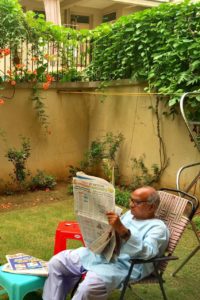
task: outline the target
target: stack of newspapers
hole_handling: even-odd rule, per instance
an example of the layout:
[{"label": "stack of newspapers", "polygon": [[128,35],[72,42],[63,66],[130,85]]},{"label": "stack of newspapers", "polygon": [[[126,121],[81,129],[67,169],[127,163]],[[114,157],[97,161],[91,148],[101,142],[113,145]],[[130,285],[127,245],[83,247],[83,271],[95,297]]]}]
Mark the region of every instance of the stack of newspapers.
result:
[{"label": "stack of newspapers", "polygon": [[85,244],[89,249],[95,253],[103,255],[109,262],[113,258],[116,247],[116,237],[115,232],[109,224],[107,218],[106,213],[111,211],[116,212],[119,216],[123,210],[119,207],[115,206],[115,189],[113,185],[105,180],[104,179],[88,175],[82,172],[77,172],[76,177],[73,178],[73,189],[75,204],[75,211],[77,218]]},{"label": "stack of newspapers", "polygon": [[8,263],[4,265],[2,270],[6,272],[18,274],[24,274],[42,276],[48,276],[48,271],[47,262],[29,255],[22,253],[18,253],[16,254],[10,255],[6,255],[6,260],[7,258]]}]

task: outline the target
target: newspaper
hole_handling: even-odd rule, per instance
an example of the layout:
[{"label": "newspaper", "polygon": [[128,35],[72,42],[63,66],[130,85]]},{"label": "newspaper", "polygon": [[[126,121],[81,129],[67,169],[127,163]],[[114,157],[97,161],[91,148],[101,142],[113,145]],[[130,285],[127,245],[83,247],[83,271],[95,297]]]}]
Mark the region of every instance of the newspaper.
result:
[{"label": "newspaper", "polygon": [[18,253],[16,254],[10,255],[6,255],[6,260],[7,258],[8,263],[3,266],[2,270],[6,272],[18,274],[24,274],[42,276],[48,276],[48,271],[47,262],[29,255],[22,253]]},{"label": "newspaper", "polygon": [[94,252],[100,254],[104,255],[108,262],[113,257],[116,244],[116,239],[115,232],[109,224],[107,219],[106,212],[114,211],[120,215],[122,210],[118,207],[115,206],[115,189],[113,185],[105,180],[101,178],[96,177],[87,175],[81,172],[77,172],[76,177],[73,178],[73,190],[75,202],[75,211],[83,237],[86,246]]}]

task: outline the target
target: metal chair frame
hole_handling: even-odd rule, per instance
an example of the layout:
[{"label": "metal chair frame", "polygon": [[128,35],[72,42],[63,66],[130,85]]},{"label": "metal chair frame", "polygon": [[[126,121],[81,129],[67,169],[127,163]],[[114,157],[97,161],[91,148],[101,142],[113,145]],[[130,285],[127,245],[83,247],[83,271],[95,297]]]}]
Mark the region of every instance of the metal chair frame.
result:
[{"label": "metal chair frame", "polygon": [[[172,276],[175,276],[184,266],[200,249],[200,235],[194,223],[191,218],[190,224],[191,222],[192,229],[197,239],[198,244],[194,249],[183,261],[180,265],[172,274]],[[194,167],[199,165],[200,167],[200,162],[196,163],[194,163],[183,166],[179,169],[177,173],[176,184],[177,189],[180,189],[180,180],[181,176],[183,173],[183,171],[189,168]],[[197,182],[199,179],[200,181],[200,171],[198,171],[197,174],[187,186],[184,191],[188,193],[189,192],[190,192],[193,187]],[[197,205],[198,207],[198,203],[194,203],[195,208]],[[182,193],[179,193],[180,195],[184,197],[185,196],[180,194]]]},{"label": "metal chair frame", "polygon": [[[185,113],[184,106],[186,100],[188,96],[193,95],[200,95],[200,92],[188,92],[183,94],[180,100],[180,111],[186,126],[199,152],[200,152],[200,142],[197,140],[190,127],[190,122],[187,118]],[[193,221],[191,220],[190,222],[194,233],[197,239],[198,244],[195,248],[184,260],[181,264],[172,274],[172,276],[175,276],[183,267],[200,249],[200,234],[199,234]],[[186,169],[190,169],[197,166],[200,166],[200,162],[195,162],[197,163],[193,163],[185,165],[180,168],[177,173],[176,180],[176,188],[181,190],[180,183],[181,176]],[[200,168],[199,170],[195,176],[184,189],[185,193],[191,192],[192,189],[197,183],[200,179]],[[195,204],[198,205],[198,204],[199,203]]]}]

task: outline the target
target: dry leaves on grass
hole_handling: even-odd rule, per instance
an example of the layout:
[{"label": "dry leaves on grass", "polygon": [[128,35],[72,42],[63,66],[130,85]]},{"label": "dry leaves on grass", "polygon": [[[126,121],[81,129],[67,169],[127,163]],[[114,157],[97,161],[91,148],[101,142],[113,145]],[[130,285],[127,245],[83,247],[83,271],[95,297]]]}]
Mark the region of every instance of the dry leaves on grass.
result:
[{"label": "dry leaves on grass", "polygon": [[43,191],[40,190],[38,191],[23,193],[17,193],[12,195],[4,196],[0,196],[0,212],[29,207],[36,206],[42,203],[48,203],[54,201],[61,201],[66,199],[67,191],[67,187],[66,183],[59,183],[54,190],[47,189]]}]

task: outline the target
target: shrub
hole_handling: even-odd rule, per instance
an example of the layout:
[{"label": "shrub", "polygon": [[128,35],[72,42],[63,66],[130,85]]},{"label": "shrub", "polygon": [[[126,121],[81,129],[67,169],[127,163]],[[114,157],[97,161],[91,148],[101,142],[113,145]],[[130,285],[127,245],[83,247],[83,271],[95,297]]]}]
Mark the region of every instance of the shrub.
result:
[{"label": "shrub", "polygon": [[115,170],[115,179],[119,179],[119,172],[118,167],[116,163],[116,156],[119,149],[124,139],[124,137],[122,133],[115,135],[111,132],[107,132],[106,135],[100,138],[97,138],[91,142],[89,150],[85,153],[82,161],[80,161],[79,166],[75,167],[71,165],[69,167],[69,173],[70,173],[69,177],[70,181],[72,177],[76,175],[76,172],[81,170],[86,173],[89,173],[96,176],[99,175],[96,169],[99,165],[102,171],[103,171],[103,175],[107,180],[111,181],[113,166]]},{"label": "shrub", "polygon": [[73,185],[71,184],[70,183],[67,187],[67,194],[72,195],[73,195]]},{"label": "shrub", "polygon": [[123,206],[127,208],[129,207],[130,191],[123,189],[116,188],[115,191],[115,201],[117,205]]},{"label": "shrub", "polygon": [[14,168],[14,175],[11,174],[11,178],[14,179],[12,180],[22,187],[26,180],[28,175],[30,175],[28,170],[26,168],[26,162],[30,155],[30,149],[31,151],[30,145],[30,141],[28,138],[22,137],[21,140],[21,149],[17,150],[16,148],[9,148],[5,156],[8,158],[8,162],[9,161],[13,164]]},{"label": "shrub", "polygon": [[31,178],[30,187],[33,190],[37,189],[41,189],[42,190],[47,188],[52,189],[53,189],[56,184],[57,184],[54,176],[46,174],[44,171],[38,170],[35,176]]},{"label": "shrub", "polygon": [[143,155],[138,159],[134,158],[130,160],[132,160],[132,165],[133,179],[131,185],[130,183],[130,187],[133,191],[134,190],[137,188],[144,186],[151,185],[159,181],[161,173],[161,171],[157,164],[153,164],[151,167],[151,170],[148,169],[144,162],[145,156]]}]

